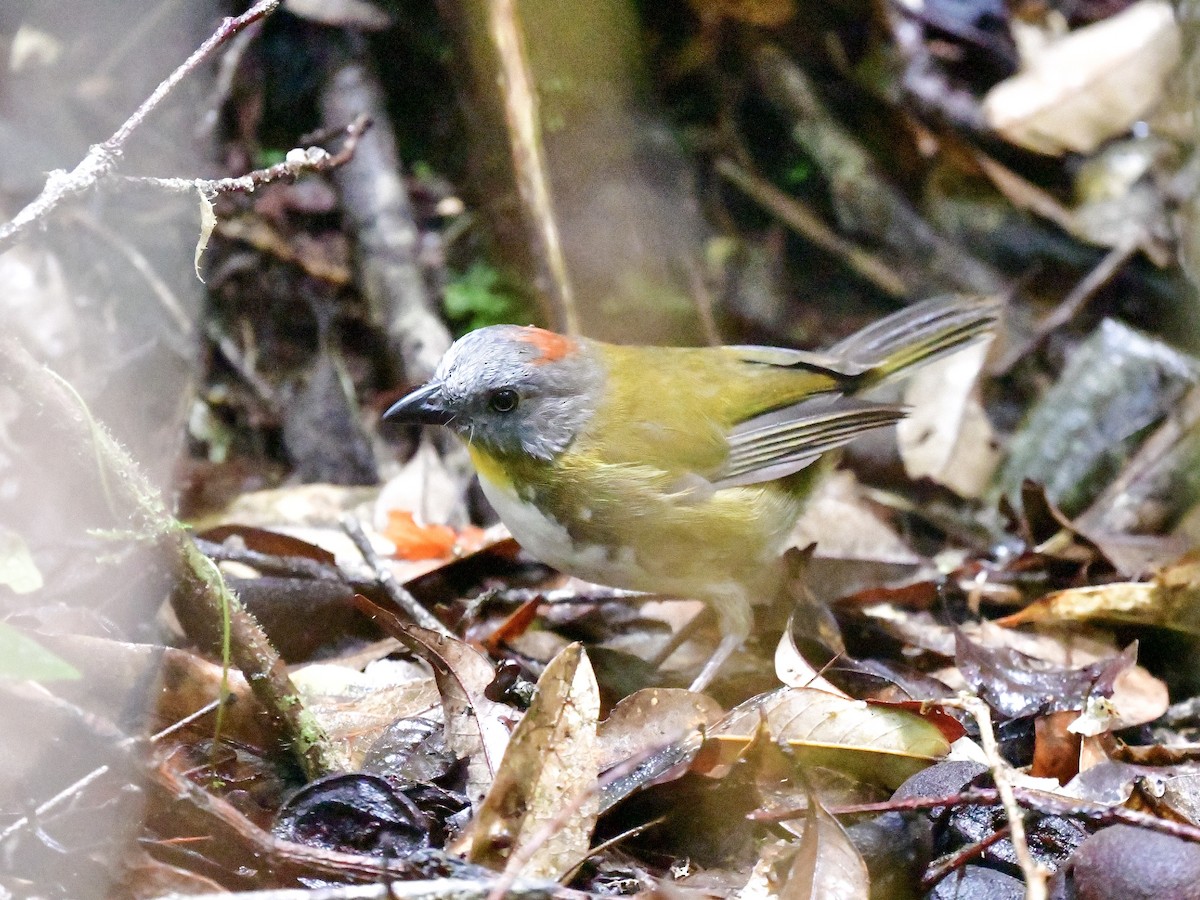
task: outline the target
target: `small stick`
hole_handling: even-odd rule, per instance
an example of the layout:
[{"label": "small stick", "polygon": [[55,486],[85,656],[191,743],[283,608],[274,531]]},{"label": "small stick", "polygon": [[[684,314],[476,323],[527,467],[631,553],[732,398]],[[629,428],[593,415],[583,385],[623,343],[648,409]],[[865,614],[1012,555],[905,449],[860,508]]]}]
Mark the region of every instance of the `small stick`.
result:
[{"label": "small stick", "polygon": [[330,153],[318,147],[303,150],[288,159],[269,167],[252,171],[244,175],[217,179],[183,178],[166,178],[142,176],[122,176],[120,183],[135,186],[146,186],[177,193],[191,193],[198,190],[207,196],[240,192],[252,192],[258,187],[280,180],[293,180],[303,174],[326,172],[344,165],[354,154],[363,135],[371,125],[371,120],[365,115],[359,115],[344,128],[345,140],[338,152]]},{"label": "small stick", "polygon": [[941,701],[944,706],[955,706],[969,713],[977,721],[980,731],[980,743],[986,757],[1000,800],[1011,828],[1011,838],[1015,854],[1026,883],[1026,900],[1047,900],[1047,872],[1033,857],[1029,849],[1025,828],[1024,818],[1014,794],[1014,786],[1011,778],[1012,770],[1000,753],[989,708],[985,702],[977,696],[962,694],[955,700]]},{"label": "small stick", "polygon": [[1011,832],[1011,825],[1005,825],[983,839],[967,846],[945,859],[935,866],[930,866],[926,873],[921,880],[921,891],[930,891],[939,882],[971,860],[979,856],[988,848],[1009,836]]},{"label": "small stick", "polygon": [[716,164],[716,171],[794,232],[827,252],[839,257],[850,269],[882,291],[894,297],[906,297],[911,293],[902,276],[888,265],[839,235],[799,202],[763,179],[745,170],[729,159],[719,159]]},{"label": "small stick", "polygon": [[366,561],[374,571],[379,582],[390,599],[408,615],[418,625],[446,637],[453,638],[453,634],[435,617],[405,588],[401,585],[373,547],[357,518],[348,514],[342,518],[342,526]]},{"label": "small stick", "polygon": [[57,806],[81,793],[90,784],[110,771],[109,765],[101,765],[77,780],[35,808],[30,816],[23,816],[8,825],[0,834],[0,843],[19,830],[31,824],[32,820],[49,812]]}]

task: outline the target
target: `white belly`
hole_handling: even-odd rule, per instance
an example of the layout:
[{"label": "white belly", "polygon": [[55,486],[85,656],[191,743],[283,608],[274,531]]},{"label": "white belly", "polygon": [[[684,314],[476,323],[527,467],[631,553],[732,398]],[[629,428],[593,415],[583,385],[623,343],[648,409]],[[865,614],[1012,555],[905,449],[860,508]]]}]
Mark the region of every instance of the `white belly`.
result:
[{"label": "white belly", "polygon": [[598,545],[581,544],[572,539],[566,528],[551,517],[545,515],[534,505],[520,498],[511,487],[498,485],[481,476],[480,483],[486,497],[518,543],[537,559],[561,571],[587,581],[630,590],[656,590],[646,582],[652,577],[638,564],[635,549],[631,547],[615,548]]}]

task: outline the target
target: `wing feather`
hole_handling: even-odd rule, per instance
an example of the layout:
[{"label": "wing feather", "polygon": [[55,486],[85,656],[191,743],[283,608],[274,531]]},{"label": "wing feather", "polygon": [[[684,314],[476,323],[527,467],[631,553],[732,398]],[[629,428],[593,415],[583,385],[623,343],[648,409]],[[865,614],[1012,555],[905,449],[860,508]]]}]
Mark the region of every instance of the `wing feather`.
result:
[{"label": "wing feather", "polygon": [[716,487],[751,484],[783,477],[807,466],[822,454],[850,442],[865,432],[894,424],[906,414],[902,407],[868,403],[846,398],[826,396],[809,400],[742,422],[729,434],[729,455],[714,481]]}]

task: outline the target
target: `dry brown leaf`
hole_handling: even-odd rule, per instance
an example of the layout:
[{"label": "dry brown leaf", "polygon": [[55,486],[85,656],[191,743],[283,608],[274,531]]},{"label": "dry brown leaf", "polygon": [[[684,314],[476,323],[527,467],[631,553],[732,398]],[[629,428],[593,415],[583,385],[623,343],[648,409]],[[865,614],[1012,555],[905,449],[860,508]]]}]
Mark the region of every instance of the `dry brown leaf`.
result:
[{"label": "dry brown leaf", "polygon": [[509,723],[516,713],[509,707],[489,699],[484,693],[495,677],[495,670],[486,659],[464,642],[402,621],[392,612],[376,605],[361,595],[355,595],[354,604],[365,614],[371,617],[389,634],[431,666],[441,699],[447,748],[459,758],[468,760],[466,794],[475,809],[491,786],[509,740]]},{"label": "dry brown leaf", "polygon": [[539,679],[535,698],[512,736],[492,786],[477,813],[455,845],[473,862],[535,878],[561,878],[587,853],[598,810],[597,782],[599,750],[597,727],[600,706],[599,693],[590,662],[580,643],[572,644],[551,661]]},{"label": "dry brown leaf", "polygon": [[997,621],[1006,626],[1031,623],[1100,620],[1155,626],[1193,634],[1200,634],[1200,554],[1192,553],[1160,571],[1149,582],[1121,582],[1072,588],[1049,594],[1020,611]]},{"label": "dry brown leaf", "polygon": [[1026,61],[1022,71],[991,88],[982,106],[988,125],[1014,144],[1052,156],[1070,151],[1090,154],[1104,141],[1123,133],[1157,104],[1167,78],[1181,57],[1180,29],[1171,4],[1162,0],[1142,0],[1103,21],[1078,29],[1046,45]]}]

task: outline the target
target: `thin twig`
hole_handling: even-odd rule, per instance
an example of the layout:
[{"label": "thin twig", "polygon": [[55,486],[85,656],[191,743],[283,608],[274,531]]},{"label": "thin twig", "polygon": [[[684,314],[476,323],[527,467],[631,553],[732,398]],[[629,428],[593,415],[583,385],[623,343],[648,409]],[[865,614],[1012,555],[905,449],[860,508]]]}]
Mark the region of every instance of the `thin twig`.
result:
[{"label": "thin twig", "polygon": [[968,845],[935,865],[930,866],[921,880],[922,892],[931,890],[939,882],[971,860],[981,855],[985,850],[1009,836],[1011,832],[1011,826],[1006,824],[981,840]]},{"label": "thin twig", "polygon": [[41,193],[12,219],[0,226],[0,253],[5,252],[34,225],[42,220],[66,200],[88,191],[114,170],[124,152],[124,147],[130,136],[163,101],[178,84],[242,29],[274,12],[283,0],[262,0],[241,16],[225,19],[213,34],[182,64],[156,87],[128,119],[124,121],[107,141],[92,146],[82,161],[71,172],[55,171],[50,174]]},{"label": "thin twig", "polygon": [[31,824],[32,820],[46,814],[62,803],[78,795],[90,784],[110,771],[109,765],[101,765],[77,780],[34,809],[33,813],[28,816],[23,816],[11,823],[0,833],[0,843],[19,830]]},{"label": "thin twig", "polygon": [[231,695],[227,695],[225,701],[220,698],[213,700],[191,713],[181,718],[172,724],[150,736],[149,741],[153,744],[190,725],[211,713],[216,711],[226,702],[231,699]]},{"label": "thin twig", "polygon": [[703,275],[694,261],[689,261],[686,267],[690,288],[690,293],[706,342],[712,346],[718,346],[724,343],[715,317],[713,298]]},{"label": "thin twig", "polygon": [[888,265],[834,232],[817,216],[804,207],[801,203],[769,183],[744,169],[731,160],[722,158],[716,162],[716,171],[794,232],[822,249],[842,259],[847,267],[884,292],[894,297],[905,297],[911,293],[902,276]]},{"label": "thin twig", "polygon": [[[1200,827],[1186,822],[1165,819],[1143,812],[1116,805],[1059,796],[1045,792],[1014,786],[1013,793],[1018,803],[1029,810],[1042,814],[1084,820],[1093,825],[1125,824],[1169,835],[1200,844]],[[997,805],[1001,802],[999,792],[993,788],[982,788],[934,797],[908,797],[872,803],[852,804],[830,807],[829,812],[834,816],[868,815],[896,812],[928,810],[946,807]],[[792,809],[753,812],[747,817],[758,822],[775,823],[802,818],[807,814],[807,806]]]},{"label": "thin twig", "polygon": [[292,180],[304,174],[327,172],[342,166],[353,157],[361,137],[371,125],[371,119],[364,114],[358,116],[344,129],[345,139],[341,148],[334,153],[315,147],[292,151],[283,162],[239,176],[216,179],[165,178],[142,176],[123,176],[119,182],[134,186],[147,186],[171,192],[184,194],[199,191],[207,196],[242,192],[251,193],[258,187],[274,182]]},{"label": "thin twig", "polygon": [[408,614],[413,621],[420,626],[449,638],[454,638],[453,634],[416,599],[406,588],[402,586],[374,548],[358,520],[355,516],[348,514],[342,518],[342,526],[366,561],[373,569],[380,584],[393,602]]},{"label": "thin twig", "polygon": [[1052,332],[1072,321],[1083,309],[1091,298],[1131,259],[1141,246],[1140,238],[1128,238],[1113,247],[1095,267],[1079,281],[1055,308],[1037,324],[1035,332],[1025,341],[1008,350],[993,366],[991,371],[997,374],[1003,374],[1019,361],[1037,348]]},{"label": "thin twig", "polygon": [[110,229],[102,227],[90,217],[81,215],[74,218],[98,239],[123,256],[134,270],[140,275],[169,318],[174,321],[180,335],[186,339],[194,334],[195,328],[192,318],[184,309],[179,299],[138,248]]},{"label": "thin twig", "polygon": [[956,706],[971,715],[978,724],[980,732],[980,744],[985,756],[1003,808],[1011,828],[1011,837],[1017,861],[1025,878],[1026,900],[1046,900],[1048,872],[1033,857],[1029,849],[1023,816],[1014,794],[1011,768],[1000,753],[988,705],[979,697],[962,693],[957,699],[943,701],[943,706]]}]

